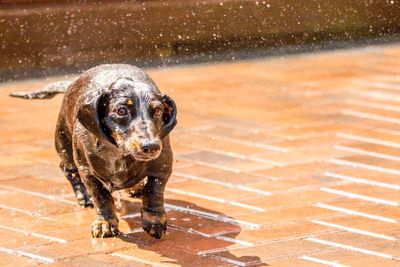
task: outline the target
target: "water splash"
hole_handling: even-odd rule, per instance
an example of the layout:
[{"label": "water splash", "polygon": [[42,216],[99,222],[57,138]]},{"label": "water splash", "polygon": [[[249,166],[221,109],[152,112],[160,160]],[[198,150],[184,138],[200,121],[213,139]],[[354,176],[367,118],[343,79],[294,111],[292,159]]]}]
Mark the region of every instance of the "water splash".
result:
[{"label": "water splash", "polygon": [[117,201],[116,206],[117,210],[120,210],[122,206],[121,203],[121,198],[122,194],[121,191],[118,191],[117,194]]}]

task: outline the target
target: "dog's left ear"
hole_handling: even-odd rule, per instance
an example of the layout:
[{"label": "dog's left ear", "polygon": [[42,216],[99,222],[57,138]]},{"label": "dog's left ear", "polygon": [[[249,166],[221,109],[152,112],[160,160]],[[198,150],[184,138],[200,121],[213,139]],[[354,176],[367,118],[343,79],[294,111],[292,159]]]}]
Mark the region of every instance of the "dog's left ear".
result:
[{"label": "dog's left ear", "polygon": [[162,104],[163,103],[164,107],[164,111],[162,117],[163,125],[161,131],[161,139],[162,139],[168,135],[173,129],[176,126],[177,122],[176,116],[177,114],[177,109],[175,103],[169,96],[165,95],[163,95],[161,99]]},{"label": "dog's left ear", "polygon": [[87,96],[83,101],[78,111],[77,117],[80,122],[86,129],[92,133],[98,138],[105,139],[115,145],[116,144],[113,138],[107,133],[107,129],[104,128],[101,122],[102,111],[106,108],[105,101],[107,94],[102,94],[94,96]]}]

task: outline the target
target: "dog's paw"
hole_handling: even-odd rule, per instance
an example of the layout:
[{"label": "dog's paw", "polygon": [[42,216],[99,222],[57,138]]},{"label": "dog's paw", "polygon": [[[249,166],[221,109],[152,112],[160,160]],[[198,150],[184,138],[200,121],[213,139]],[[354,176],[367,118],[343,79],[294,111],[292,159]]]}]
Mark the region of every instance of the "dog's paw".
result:
[{"label": "dog's paw", "polygon": [[145,231],[151,236],[156,237],[154,238],[160,239],[165,232],[166,232],[167,224],[167,218],[165,212],[161,213],[153,213],[146,211],[142,211],[142,226]]},{"label": "dog's paw", "polygon": [[102,220],[98,220],[96,219],[92,224],[92,237],[95,238],[100,238],[113,237],[119,235],[118,224],[112,223],[108,221]]},{"label": "dog's paw", "polygon": [[77,200],[79,205],[83,208],[89,207],[93,207],[94,206],[93,201],[89,193],[86,188],[83,184],[78,184],[73,187],[75,194]]}]

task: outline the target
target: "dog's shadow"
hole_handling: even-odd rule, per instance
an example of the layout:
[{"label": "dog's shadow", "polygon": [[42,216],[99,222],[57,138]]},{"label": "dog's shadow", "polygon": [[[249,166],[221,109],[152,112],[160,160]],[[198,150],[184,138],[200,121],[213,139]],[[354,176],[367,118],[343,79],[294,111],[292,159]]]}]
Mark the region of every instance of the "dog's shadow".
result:
[{"label": "dog's shadow", "polygon": [[[153,238],[143,231],[141,227],[141,219],[138,215],[141,205],[141,201],[130,201],[122,200],[120,215],[121,219],[120,224],[126,224],[130,229],[121,229],[123,234],[118,237],[126,242],[134,243],[138,249],[148,251],[148,253],[138,252],[147,258],[150,257],[161,264],[166,264],[171,263],[183,266],[208,266],[235,265],[246,265],[269,266],[261,262],[260,258],[256,256],[247,255],[246,251],[252,249],[243,242],[236,242],[235,238],[242,230],[239,224],[231,217],[226,216],[225,214],[201,207],[186,201],[168,199],[165,206],[168,218],[168,226],[167,233],[159,240]],[[234,253],[240,255],[235,257]]]}]

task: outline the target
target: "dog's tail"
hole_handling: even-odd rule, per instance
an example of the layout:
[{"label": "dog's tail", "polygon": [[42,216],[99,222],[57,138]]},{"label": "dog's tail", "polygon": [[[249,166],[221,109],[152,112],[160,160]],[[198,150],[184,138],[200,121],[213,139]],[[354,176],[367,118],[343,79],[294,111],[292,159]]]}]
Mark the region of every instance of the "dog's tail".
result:
[{"label": "dog's tail", "polygon": [[15,92],[10,94],[10,96],[28,99],[46,99],[54,97],[56,94],[63,93],[67,90],[68,86],[73,82],[69,81],[60,81],[58,82],[52,83],[43,88],[34,91],[28,92]]}]

